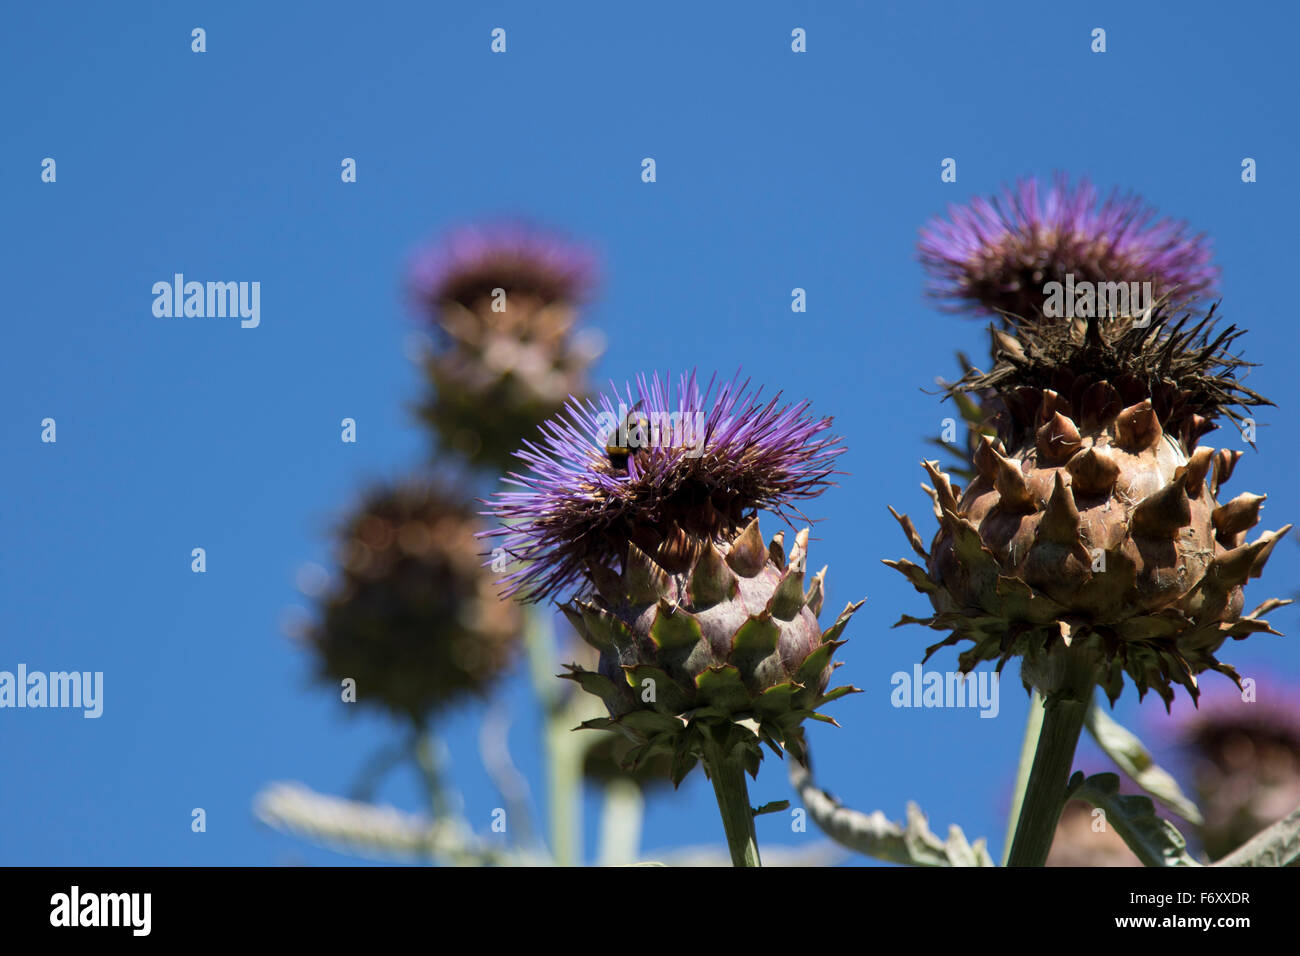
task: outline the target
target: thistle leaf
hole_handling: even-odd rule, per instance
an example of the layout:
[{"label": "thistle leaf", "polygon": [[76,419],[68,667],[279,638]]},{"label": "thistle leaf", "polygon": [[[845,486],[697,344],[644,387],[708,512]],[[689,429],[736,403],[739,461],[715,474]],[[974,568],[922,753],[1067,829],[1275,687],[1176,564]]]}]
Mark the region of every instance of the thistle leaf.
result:
[{"label": "thistle leaf", "polygon": [[1154,803],[1146,796],[1119,794],[1119,775],[1112,773],[1097,774],[1085,779],[1081,771],[1070,780],[1068,797],[1081,799],[1104,811],[1106,820],[1145,865],[1154,867],[1201,866],[1188,852],[1185,839],[1172,824],[1156,815]]},{"label": "thistle leaf", "polygon": [[1140,788],[1166,805],[1176,814],[1194,825],[1203,824],[1203,817],[1193,801],[1185,795],[1172,775],[1156,764],[1151,754],[1137,737],[1113,719],[1094,698],[1086,718],[1086,727],[1101,748]]}]

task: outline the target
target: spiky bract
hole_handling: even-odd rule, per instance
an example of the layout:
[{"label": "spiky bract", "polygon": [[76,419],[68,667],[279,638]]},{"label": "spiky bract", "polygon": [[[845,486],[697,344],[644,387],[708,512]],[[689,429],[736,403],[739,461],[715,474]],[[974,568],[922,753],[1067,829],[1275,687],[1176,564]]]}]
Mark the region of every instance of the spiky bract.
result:
[{"label": "spiky bract", "polygon": [[567,676],[604,701],[611,717],[584,722],[584,727],[619,731],[635,745],[624,759],[632,768],[660,756],[671,759],[670,774],[676,784],[690,771],[705,748],[705,734],[728,752],[741,750],[747,771],[757,775],[762,743],[804,759],[801,723],[808,717],[835,722],[815,711],[825,704],[855,689],[847,686],[827,692],[834,652],[844,643],[838,637],[861,602],[847,606],[833,625],[823,633],[817,619],[822,606],[825,568],[804,588],[808,529],[801,530],[787,560],[782,532],[765,546],[756,518],[732,542],[704,540],[683,571],[674,575],[631,542],[621,575],[602,575],[591,600],[577,600],[562,608],[583,638],[601,653],[596,672],[572,664]]}]

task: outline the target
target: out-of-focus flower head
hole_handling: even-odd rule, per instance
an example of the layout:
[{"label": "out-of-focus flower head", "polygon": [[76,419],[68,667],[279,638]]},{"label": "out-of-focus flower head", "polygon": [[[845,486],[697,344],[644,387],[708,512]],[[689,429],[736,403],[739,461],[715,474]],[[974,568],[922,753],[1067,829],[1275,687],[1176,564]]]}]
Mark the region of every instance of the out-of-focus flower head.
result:
[{"label": "out-of-focus flower head", "polygon": [[373,489],[342,527],[339,544],[340,578],[319,596],[317,617],[304,636],[315,655],[319,679],[337,687],[345,679],[354,679],[357,703],[379,707],[417,722],[463,698],[484,693],[513,660],[522,617],[516,604],[499,599],[494,576],[482,563],[477,536],[483,529],[465,497],[433,485],[415,482]]},{"label": "out-of-focus flower head", "polygon": [[539,423],[557,412],[571,396],[585,393],[587,369],[602,350],[598,335],[574,329],[578,305],[588,298],[595,284],[595,257],[591,250],[533,226],[507,222],[461,228],[414,256],[407,282],[415,311],[432,328],[433,341],[422,361],[433,392],[420,407],[420,416],[432,426],[443,444],[465,456],[471,463],[500,471],[508,467],[520,436],[531,433]]},{"label": "out-of-focus flower head", "polygon": [[1242,690],[1218,687],[1203,694],[1198,709],[1180,719],[1170,735],[1190,759],[1194,795],[1205,819],[1200,835],[1209,858],[1217,860],[1243,844],[1251,837],[1300,806],[1300,687],[1273,679],[1256,678]]},{"label": "out-of-focus flower head", "polygon": [[1132,852],[1114,827],[1106,825],[1104,817],[1099,818],[1091,804],[1081,800],[1069,800],[1063,809],[1046,863],[1047,867],[1138,867],[1143,865],[1140,859]]}]

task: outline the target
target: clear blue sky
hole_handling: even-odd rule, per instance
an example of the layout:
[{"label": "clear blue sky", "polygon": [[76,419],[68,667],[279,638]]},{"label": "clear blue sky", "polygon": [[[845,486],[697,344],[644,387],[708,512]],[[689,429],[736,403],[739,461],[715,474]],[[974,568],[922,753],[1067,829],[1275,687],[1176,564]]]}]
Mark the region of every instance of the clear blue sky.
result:
[{"label": "clear blue sky", "polygon": [[[891,708],[889,675],[918,661],[929,632],[888,627],[926,602],[879,560],[907,553],[886,503],[913,513],[927,538],[933,529],[918,465],[946,410],[919,389],[955,369],[954,349],[981,354],[979,325],[941,314],[922,298],[915,232],[933,213],[1024,174],[1089,173],[1099,185],[1127,187],[1214,237],[1227,317],[1248,327],[1247,355],[1265,363],[1249,383],[1278,402],[1233,479],[1238,490],[1268,492],[1267,527],[1299,518],[1296,335],[1290,300],[1297,214],[1294,9],[1281,3],[1229,9],[1212,3],[980,4],[316,4],[236,3],[13,5],[0,38],[4,115],[0,173],[7,313],[0,330],[0,416],[5,492],[0,519],[0,668],[103,670],[106,711],[98,721],[68,711],[0,711],[0,864],[259,864],[348,861],[259,826],[249,807],[262,784],[284,778],[341,793],[390,726],[342,714],[332,695],[308,685],[308,662],[280,631],[303,562],[329,563],[328,529],[367,481],[405,473],[422,459],[425,439],[406,413],[419,379],[403,353],[402,267],[411,248],[449,225],[489,215],[525,215],[598,244],[609,280],[588,317],[610,340],[598,373],[621,380],[653,368],[736,369],[834,416],[850,447],[841,484],[818,501],[813,561],[830,563],[829,605],[869,598],[850,628],[841,674],[867,691],[834,705],[842,728],[811,729],[820,781],[853,806],[901,817],[906,799],[918,799],[940,834],[953,821],[999,845],[1026,704],[1015,678],[1004,682],[1001,714]],[[174,274],[261,282],[261,326],[153,317],[150,287]],[[646,847],[721,841],[708,785],[699,775],[649,810]],[[451,752],[470,814],[482,823],[500,802],[477,767],[473,708],[449,726]],[[1237,667],[1300,680],[1300,640],[1260,635],[1227,650]],[[541,791],[526,683],[509,683],[515,755]],[[1288,595],[1300,576],[1300,547],[1281,544],[1254,596]],[[1126,693],[1118,715],[1149,731],[1164,719],[1160,702]],[[788,797],[783,768],[770,757],[751,792],[756,803]],[[758,831],[766,844],[806,841],[769,816]],[[415,808],[414,782],[397,776],[380,796]],[[1273,615],[1282,631],[1300,632],[1300,614],[1290,607]],[[342,417],[357,419],[359,443],[339,442]],[[940,183],[941,158],[958,159],[958,183]],[[190,808],[207,809],[208,833],[190,833]],[[508,53],[489,53],[489,31],[507,29]],[[357,158],[359,182],[340,183],[342,157]],[[207,548],[208,573],[190,573],[190,550]],[[791,314],[791,288],[807,289],[808,313]],[[1090,53],[1090,30],[1107,29],[1108,53]],[[1257,159],[1259,182],[1240,182],[1241,158]],[[808,53],[790,52],[791,28],[807,29]],[[44,417],[57,419],[57,445],[39,441]],[[189,51],[194,26],[206,28],[208,53]],[[640,182],[644,156],[657,159],[658,183]],[[42,158],[57,160],[57,183],[40,182]]]}]

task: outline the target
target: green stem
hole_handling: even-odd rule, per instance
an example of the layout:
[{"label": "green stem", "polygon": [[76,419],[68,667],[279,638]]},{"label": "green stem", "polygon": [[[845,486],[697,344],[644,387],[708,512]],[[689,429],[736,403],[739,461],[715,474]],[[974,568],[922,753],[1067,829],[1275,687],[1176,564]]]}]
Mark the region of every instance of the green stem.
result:
[{"label": "green stem", "polygon": [[744,767],[740,760],[726,754],[721,746],[706,740],[703,758],[713,785],[733,864],[737,867],[761,867],[756,837],[753,811],[749,801]]},{"label": "green stem", "polygon": [[572,730],[582,717],[575,718],[571,695],[563,694],[557,675],[559,656],[549,609],[536,606],[528,609],[524,637],[534,691],[544,711],[543,737],[546,756],[548,832],[551,853],[556,865],[577,866],[582,859],[582,774],[584,758],[588,743]]},{"label": "green stem", "polygon": [[545,729],[548,773],[548,804],[551,851],[556,864],[562,866],[577,866],[581,859],[582,774],[585,749],[584,743],[573,730],[573,722],[566,710],[548,715]]},{"label": "green stem", "polygon": [[450,802],[443,783],[440,762],[438,754],[439,743],[433,733],[423,723],[417,729],[414,744],[416,761],[421,771],[431,812],[435,821],[449,816],[451,811]]},{"label": "green stem", "polygon": [[615,866],[631,864],[638,859],[645,802],[642,790],[633,780],[625,777],[617,777],[606,783],[601,821],[598,866]]},{"label": "green stem", "polygon": [[1041,734],[1044,711],[1042,694],[1035,688],[1031,695],[1029,710],[1023,739],[1014,792],[1004,843],[1002,865],[1006,866],[1009,859],[1013,840],[1020,817],[1037,743]]},{"label": "green stem", "polygon": [[1044,706],[1043,721],[1010,852],[1007,859],[1007,866],[1041,867],[1045,864],[1064,805],[1071,766],[1088,709],[1088,700],[1066,692],[1058,692],[1048,696]]}]

